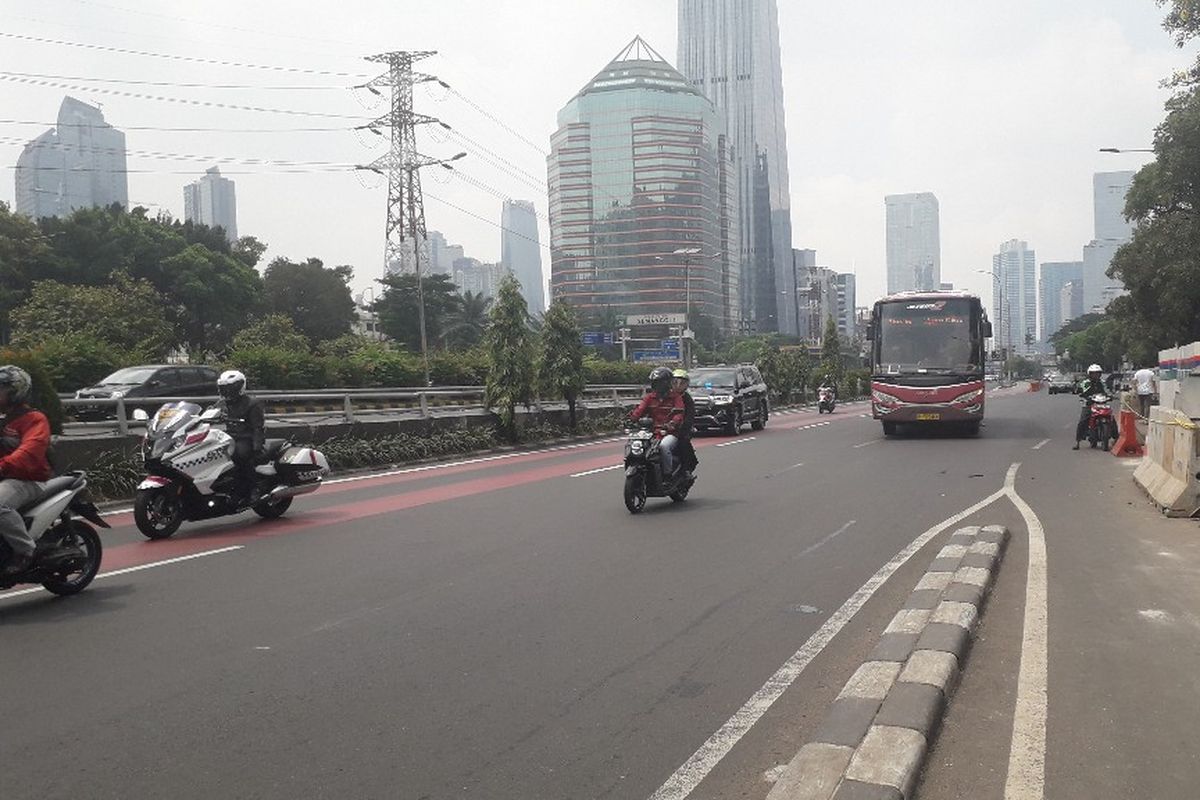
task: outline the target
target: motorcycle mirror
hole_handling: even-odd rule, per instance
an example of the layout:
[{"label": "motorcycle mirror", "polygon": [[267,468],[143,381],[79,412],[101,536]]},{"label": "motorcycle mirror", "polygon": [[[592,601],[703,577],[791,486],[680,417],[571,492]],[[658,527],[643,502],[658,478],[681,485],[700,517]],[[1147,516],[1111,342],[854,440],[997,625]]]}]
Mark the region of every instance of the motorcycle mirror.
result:
[{"label": "motorcycle mirror", "polygon": [[150,417],[148,413],[143,409],[137,408],[132,413],[132,419],[139,421],[148,421]]}]

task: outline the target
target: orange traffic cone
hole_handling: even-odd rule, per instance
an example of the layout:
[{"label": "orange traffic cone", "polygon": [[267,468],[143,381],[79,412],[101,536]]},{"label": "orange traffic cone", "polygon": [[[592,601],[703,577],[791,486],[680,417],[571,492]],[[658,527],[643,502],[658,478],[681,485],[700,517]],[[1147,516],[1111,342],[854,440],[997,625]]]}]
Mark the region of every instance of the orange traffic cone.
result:
[{"label": "orange traffic cone", "polygon": [[1145,452],[1138,440],[1136,428],[1136,416],[1132,410],[1123,407],[1120,412],[1118,437],[1110,451],[1114,456],[1123,457],[1141,457]]}]

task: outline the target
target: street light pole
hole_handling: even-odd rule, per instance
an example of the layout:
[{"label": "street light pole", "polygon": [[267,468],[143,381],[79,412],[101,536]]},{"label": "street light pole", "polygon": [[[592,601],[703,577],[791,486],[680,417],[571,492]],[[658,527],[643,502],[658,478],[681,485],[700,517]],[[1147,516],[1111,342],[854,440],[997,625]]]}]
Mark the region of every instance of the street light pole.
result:
[{"label": "street light pole", "polygon": [[1006,311],[1004,303],[1004,282],[996,273],[989,270],[977,270],[978,273],[991,275],[996,282],[997,290],[997,303],[999,307],[1003,332],[1002,350],[1003,358],[1001,369],[1002,378],[1007,378],[1007,367],[1010,355],[1009,351],[1011,347],[1011,331],[1010,318]]}]

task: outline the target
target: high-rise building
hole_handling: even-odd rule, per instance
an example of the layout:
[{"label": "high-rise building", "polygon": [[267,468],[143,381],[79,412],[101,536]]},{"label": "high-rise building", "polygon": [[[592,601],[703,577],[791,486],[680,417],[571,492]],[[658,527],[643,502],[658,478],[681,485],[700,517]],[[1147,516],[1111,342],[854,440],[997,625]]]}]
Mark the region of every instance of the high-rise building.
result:
[{"label": "high-rise building", "polygon": [[852,273],[841,273],[835,276],[835,282],[837,294],[837,322],[839,335],[846,341],[852,341],[856,334],[855,312],[856,308],[856,276]]},{"label": "high-rise building", "polygon": [[1039,315],[1040,341],[1047,342],[1071,317],[1064,317],[1064,309],[1061,302],[1062,290],[1068,283],[1082,282],[1084,264],[1080,261],[1072,262],[1046,262],[1041,265],[1041,272],[1039,280]]},{"label": "high-rise building", "polygon": [[1003,243],[1000,247],[1000,252],[993,256],[993,310],[992,319],[997,322],[995,340],[996,346],[1008,349],[1011,354],[1019,353],[1028,354],[1037,352],[1037,309],[1036,258],[1035,251],[1029,248],[1025,241],[1013,239]]},{"label": "high-rise building", "polygon": [[202,178],[184,187],[185,219],[214,228],[219,227],[224,230],[227,240],[234,242],[238,239],[236,216],[236,195],[234,181],[221,176],[217,166],[208,169]]},{"label": "high-rise building", "polygon": [[904,291],[937,291],[941,286],[939,208],[937,198],[931,193],[912,193],[886,196],[886,242],[887,288],[889,294]]},{"label": "high-rise building", "polygon": [[552,297],[572,304],[586,319],[594,320],[609,310],[624,315],[683,314],[689,292],[692,307],[728,331],[741,330],[737,241],[737,198],[732,192],[732,165],[720,117],[713,104],[639,37],[633,41],[560,110],[548,160]]},{"label": "high-rise building", "polygon": [[545,310],[541,250],[536,212],[532,202],[521,200],[507,200],[503,204],[501,226],[501,264],[516,277],[521,286],[521,291],[531,315],[541,315]]},{"label": "high-rise building", "polygon": [[1060,327],[1083,314],[1083,280],[1071,280],[1064,284],[1060,291],[1059,306],[1061,314],[1061,322]]},{"label": "high-rise building", "polygon": [[429,246],[429,273],[452,275],[456,261],[465,257],[464,248],[460,245],[452,245],[448,243],[444,235],[438,231],[428,231],[427,235]]},{"label": "high-rise building", "polygon": [[452,280],[461,293],[472,292],[491,298],[495,296],[502,278],[508,274],[508,270],[501,264],[485,263],[471,257],[464,257],[456,260],[453,265]]},{"label": "high-rise building", "polygon": [[1084,247],[1083,258],[1083,304],[1086,311],[1103,311],[1112,298],[1123,292],[1123,286],[1119,280],[1108,277],[1106,273],[1118,248],[1131,239],[1133,227],[1124,217],[1125,198],[1131,186],[1135,174],[1132,170],[1094,173],[1093,180],[1094,221],[1094,240]]},{"label": "high-rise building", "polygon": [[735,161],[731,192],[740,210],[737,239],[738,260],[742,266],[742,314],[753,330],[798,333],[799,327],[794,305],[782,291],[790,285],[792,239],[788,159],[784,111],[777,0],[680,0],[678,8],[678,57],[680,70],[696,88],[712,101],[722,115]]},{"label": "high-rise building", "polygon": [[27,144],[18,159],[15,174],[17,212],[34,218],[67,216],[76,209],[117,204],[128,207],[125,135],[106,122],[100,109],[68,96],[63,99],[55,126]]}]

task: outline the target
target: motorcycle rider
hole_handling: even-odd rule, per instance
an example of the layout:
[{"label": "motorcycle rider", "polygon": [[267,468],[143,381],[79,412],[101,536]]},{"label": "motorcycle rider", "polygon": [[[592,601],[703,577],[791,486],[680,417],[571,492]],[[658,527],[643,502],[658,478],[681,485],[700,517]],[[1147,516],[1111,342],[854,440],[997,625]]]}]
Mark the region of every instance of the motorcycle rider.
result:
[{"label": "motorcycle rider", "polygon": [[1102,380],[1102,368],[1097,364],[1093,364],[1088,367],[1086,378],[1076,387],[1076,393],[1085,398],[1076,430],[1075,441],[1072,449],[1077,451],[1080,447],[1080,442],[1085,438],[1091,413],[1091,396],[1097,394],[1108,395]]},{"label": "motorcycle rider", "polygon": [[32,561],[36,546],[19,512],[20,508],[38,499],[43,494],[45,483],[53,476],[48,456],[51,439],[50,423],[44,414],[27,404],[32,388],[32,380],[26,371],[14,365],[0,366],[0,412],[4,415],[0,436],[0,533],[10,548],[10,557],[0,574],[9,576],[23,573]]},{"label": "motorcycle rider", "polygon": [[836,403],[838,397],[836,382],[830,374],[826,373],[823,378],[821,383],[818,388],[818,397],[821,391],[830,391],[832,398]]},{"label": "motorcycle rider", "polygon": [[244,374],[237,370],[228,370],[220,374],[217,383],[218,394],[221,399],[217,405],[225,419],[227,433],[235,440],[232,458],[235,468],[234,500],[240,505],[250,505],[256,501],[257,478],[255,472],[256,463],[264,448],[265,436],[265,419],[262,404],[245,391],[247,382]]},{"label": "motorcycle rider", "polygon": [[685,412],[683,397],[680,393],[673,391],[673,376],[671,370],[660,366],[652,370],[649,376],[650,390],[630,414],[630,420],[635,422],[646,416],[650,416],[656,428],[662,429],[664,433],[659,443],[661,458],[661,464],[665,480],[673,480],[675,467],[675,451],[680,441],[676,433],[680,428]]},{"label": "motorcycle rider", "polygon": [[692,442],[692,437],[694,432],[695,402],[688,389],[690,382],[690,376],[685,369],[680,368],[673,371],[673,390],[681,395],[684,405],[684,416],[677,435],[679,440],[678,451],[683,471],[684,477],[690,477],[698,463],[698,458]]}]

